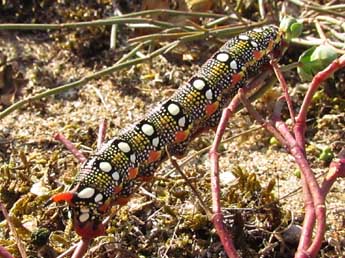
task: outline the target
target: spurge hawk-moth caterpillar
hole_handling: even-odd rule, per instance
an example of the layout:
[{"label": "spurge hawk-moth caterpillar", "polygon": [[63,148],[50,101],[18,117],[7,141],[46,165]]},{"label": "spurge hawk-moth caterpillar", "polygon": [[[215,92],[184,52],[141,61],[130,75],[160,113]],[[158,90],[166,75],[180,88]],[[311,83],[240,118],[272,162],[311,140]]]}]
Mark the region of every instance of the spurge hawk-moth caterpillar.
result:
[{"label": "spurge hawk-moth caterpillar", "polygon": [[69,203],[75,229],[78,234],[84,238],[91,238],[104,234],[105,229],[102,221],[110,207],[115,204],[124,204],[140,181],[151,176],[157,168],[166,158],[166,149],[172,155],[183,155],[190,141],[203,129],[216,126],[219,122],[222,111],[236,94],[238,89],[244,86],[249,78],[257,74],[264,65],[269,63],[269,54],[280,48],[281,36],[279,29],[272,24],[243,33],[231,39],[227,42],[203,64],[199,71],[174,93],[172,97],[158,106],[144,118],[103,145],[99,151],[85,162],[68,192],[56,194],[50,200],[55,201],[65,201]]}]

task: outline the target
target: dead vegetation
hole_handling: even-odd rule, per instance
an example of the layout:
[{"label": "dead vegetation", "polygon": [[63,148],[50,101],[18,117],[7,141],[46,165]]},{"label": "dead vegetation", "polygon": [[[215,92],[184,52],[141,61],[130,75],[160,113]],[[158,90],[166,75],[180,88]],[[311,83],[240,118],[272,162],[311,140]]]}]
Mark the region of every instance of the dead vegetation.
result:
[{"label": "dead vegetation", "polygon": [[[182,12],[210,12],[209,16],[192,16],[161,13],[139,16],[146,21],[118,22],[114,48],[110,49],[111,26],[92,25],[95,20],[112,16],[116,8],[111,1],[82,4],[76,1],[72,4],[37,1],[20,6],[20,0],[0,5],[0,23],[28,23],[47,24],[87,22],[91,25],[49,30],[12,30],[0,29],[0,112],[6,111],[14,103],[27,99],[21,106],[0,118],[0,197],[9,214],[28,257],[55,257],[78,241],[78,236],[74,233],[67,216],[67,206],[43,206],[49,197],[71,183],[78,170],[78,162],[62,145],[52,139],[54,132],[61,132],[88,156],[96,146],[98,124],[104,117],[110,122],[107,139],[115,136],[123,128],[138,120],[157,103],[167,98],[230,36],[240,31],[230,30],[224,39],[222,28],[246,29],[240,25],[251,22],[258,25],[264,17],[276,22],[282,9],[281,1],[269,1],[264,7],[265,12],[260,11],[260,1],[159,1],[159,5],[145,1],[117,1],[117,7],[124,15],[149,9],[168,8]],[[304,213],[300,183],[300,174],[292,159],[270,134],[263,129],[242,133],[252,128],[252,120],[246,111],[241,111],[230,121],[225,138],[235,137],[221,145],[221,193],[226,225],[235,237],[235,245],[243,257],[294,257]],[[106,236],[95,239],[86,257],[226,257],[213,226],[182,177],[166,162],[157,173],[154,181],[143,185],[128,204],[117,211]],[[334,74],[314,96],[307,123],[307,153],[317,178],[321,179],[332,159],[344,148],[345,108],[344,69]],[[324,2],[288,1],[286,13],[301,19],[304,24],[303,34],[292,42],[280,63],[287,65],[298,61],[299,56],[317,39],[327,39],[339,53],[344,53],[344,6],[340,1]],[[319,257],[341,257],[345,255],[345,239],[344,180],[338,180],[327,197],[327,229]],[[183,171],[201,195],[206,205],[211,205],[210,178],[207,151],[201,151],[212,143],[213,132],[208,132],[192,142],[188,156],[181,160]],[[139,58],[165,47],[168,53],[159,53],[147,62],[140,61],[97,76],[93,75],[114,64],[139,45],[139,54],[134,57]],[[292,98],[297,110],[309,84],[301,81],[295,69],[285,72]],[[0,244],[16,257],[20,256],[16,241],[5,220],[1,216],[0,231]],[[273,87],[255,105],[262,114],[270,115],[276,98],[282,93],[278,87]],[[79,80],[77,85],[51,93],[50,91]],[[314,8],[317,3],[330,8],[325,12]],[[168,46],[175,40],[181,40],[177,46]],[[151,20],[151,26],[137,27]],[[210,34],[201,34],[204,28],[210,29]],[[42,92],[47,94],[31,99]]]}]

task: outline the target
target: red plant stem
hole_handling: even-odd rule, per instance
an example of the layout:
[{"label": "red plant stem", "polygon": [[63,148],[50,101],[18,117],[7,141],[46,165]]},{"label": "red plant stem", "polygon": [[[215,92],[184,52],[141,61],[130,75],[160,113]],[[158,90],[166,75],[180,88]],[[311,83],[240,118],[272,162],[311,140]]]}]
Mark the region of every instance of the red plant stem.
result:
[{"label": "red plant stem", "polygon": [[223,110],[221,119],[216,131],[216,132],[212,146],[209,152],[209,156],[211,164],[211,177],[212,199],[212,207],[213,215],[212,222],[214,225],[220,239],[223,245],[225,251],[230,258],[239,258],[233,242],[232,236],[225,227],[223,221],[223,216],[221,211],[220,194],[219,169],[219,155],[218,151],[217,151],[228,122],[230,118],[235,111],[237,107],[240,102],[238,96],[236,95],[231,102],[228,108]]},{"label": "red plant stem", "polygon": [[[302,235],[296,257],[300,257],[315,256],[320,248],[324,233],[323,224],[325,220],[325,214],[324,199],[330,188],[338,176],[334,173],[329,175],[324,181],[320,189],[311,170],[304,168],[306,169],[301,169],[304,176],[302,176],[302,181],[305,203],[305,207],[306,213],[302,233]],[[306,119],[308,108],[311,104],[312,98],[315,92],[319,87],[322,81],[328,78],[335,71],[345,66],[345,54],[343,56],[333,62],[325,69],[317,74],[313,79],[305,97],[294,128],[294,132],[296,139],[296,146],[300,146],[298,152],[304,152],[305,141],[304,134],[306,126]],[[312,231],[314,227],[315,218],[319,221],[318,230],[315,236],[314,240],[309,247],[312,236]],[[280,70],[275,68],[274,69],[283,87],[286,86],[285,80],[280,80]],[[300,162],[299,166],[304,166]],[[271,66],[275,66],[274,62]],[[309,245],[308,251],[306,250]],[[304,157],[305,163],[307,163],[305,159]],[[312,181],[308,180],[312,178]],[[304,178],[306,176],[306,181]]]},{"label": "red plant stem", "polygon": [[325,198],[326,196],[330,190],[331,187],[334,183],[338,177],[345,177],[345,158],[341,158],[331,162],[330,166],[329,171],[326,177],[322,183],[321,187],[321,191]]},{"label": "red plant stem", "polygon": [[[315,213],[314,208],[315,210],[313,199],[309,189],[308,183],[307,183],[303,172],[302,171],[301,180],[303,193],[305,213],[303,225],[297,253],[296,253],[295,257],[309,257],[306,253],[307,248],[310,246],[312,238],[312,234],[315,223]],[[289,135],[292,137],[288,129],[285,124],[281,122],[280,118],[276,118],[275,122],[280,122],[281,124],[281,130],[284,136]],[[304,154],[303,148],[301,149]],[[288,149],[290,147],[287,145]]]},{"label": "red plant stem", "polygon": [[[282,143],[285,143],[290,152],[294,157],[296,162],[300,168],[305,178],[302,182],[303,188],[305,194],[306,216],[301,239],[300,250],[295,256],[300,258],[309,256],[314,257],[320,248],[325,230],[325,214],[324,199],[320,192],[320,189],[313,174],[305,157],[304,149],[299,146],[287,127],[279,118],[279,113],[275,114],[275,120],[276,129],[270,123],[266,123],[262,117],[255,110],[244,96],[243,92],[240,90],[240,95],[242,102],[250,114],[268,130],[276,136],[279,141],[282,137],[283,139]],[[311,245],[310,244],[315,221],[315,216],[318,222],[318,226],[315,238]],[[316,211],[314,212],[316,205]]]},{"label": "red plant stem", "polygon": [[7,251],[3,246],[0,246],[0,257],[5,258],[13,258],[12,254]]},{"label": "red plant stem", "polygon": [[[291,134],[288,129],[286,125],[281,121],[277,121],[276,124],[277,129],[278,129],[287,141],[290,152],[293,156],[303,175],[305,179],[302,183],[307,183],[303,184],[303,188],[306,202],[306,211],[308,216],[305,217],[303,228],[305,229],[303,237],[311,237],[313,226],[314,228],[314,217],[311,213],[312,208],[315,212],[315,216],[318,224],[314,239],[312,243],[307,250],[307,254],[311,257],[315,257],[320,249],[324,235],[326,225],[325,214],[325,204],[324,197],[312,171],[305,156],[304,148],[300,146]],[[308,241],[308,239],[304,240],[302,237],[302,244],[304,248]],[[296,254],[296,257],[307,257],[303,255]],[[302,248],[303,254],[305,249]],[[308,190],[305,185],[307,184]]]},{"label": "red plant stem", "polygon": [[[221,211],[220,194],[219,171],[219,155],[218,151],[217,151],[228,122],[230,118],[235,112],[240,103],[240,97],[238,93],[232,100],[228,107],[223,110],[222,116],[219,125],[218,125],[212,147],[209,152],[209,156],[211,164],[211,177],[212,199],[212,206],[213,216],[212,221],[223,245],[225,251],[229,257],[234,258],[238,258],[239,256],[234,246],[232,236],[225,227],[223,221],[223,216]],[[247,92],[258,86],[263,79],[268,75],[269,71],[265,71],[265,72],[249,83],[249,84],[246,88],[242,89],[242,92]]]},{"label": "red plant stem", "polygon": [[77,245],[76,249],[75,249],[71,258],[80,258],[84,257],[84,255],[87,251],[90,243],[91,241],[91,239],[81,239]]},{"label": "red plant stem", "polygon": [[286,102],[287,103],[291,119],[292,119],[293,124],[295,124],[295,114],[293,108],[292,102],[290,96],[288,92],[288,88],[284,77],[279,67],[278,66],[277,62],[273,61],[270,62],[270,63],[280,84],[283,89],[284,94]]},{"label": "red plant stem", "polygon": [[301,235],[299,243],[296,254],[295,255],[296,258],[308,257],[308,254],[306,252],[312,241],[312,234],[315,223],[316,218],[315,215],[315,209],[311,194],[309,190],[308,186],[304,178],[304,176],[302,176],[302,184],[304,203],[305,214],[303,224]]},{"label": "red plant stem", "polygon": [[106,119],[102,119],[100,123],[99,128],[97,142],[97,150],[101,150],[100,149],[104,141],[106,133],[107,125],[107,121]]},{"label": "red plant stem", "polygon": [[319,88],[320,84],[340,68],[345,67],[345,55],[342,55],[341,57],[335,60],[327,67],[322,71],[316,74],[313,79],[309,87],[296,120],[296,125],[294,129],[296,140],[300,145],[300,146],[304,146],[305,142],[304,135],[306,124],[307,111],[310,105],[315,92]]},{"label": "red plant stem", "polygon": [[240,258],[234,246],[232,237],[229,231],[225,227],[223,221],[223,216],[221,212],[220,196],[219,191],[220,193],[219,184],[219,170],[218,163],[219,153],[210,151],[209,155],[211,160],[213,161],[211,171],[213,172],[211,176],[212,194],[213,203],[212,207],[213,213],[212,223],[213,223],[220,239],[227,254],[231,258]]},{"label": "red plant stem", "polygon": [[[309,87],[306,95],[302,104],[301,109],[297,117],[295,126],[294,127],[294,132],[296,139],[297,144],[304,150],[305,143],[305,139],[304,135],[306,126],[306,122],[307,112],[312,100],[312,98],[316,91],[319,87],[322,81],[326,80],[332,73],[341,68],[345,66],[345,55],[344,55],[338,59],[334,60],[327,68],[315,75]],[[305,254],[306,247],[309,245],[309,241],[312,237],[312,230],[314,226],[315,216],[318,216],[314,213],[315,205],[318,211],[319,209],[316,203],[312,204],[310,197],[310,190],[305,188],[306,183],[309,187],[309,183],[308,179],[302,182],[305,201],[305,208],[306,212],[305,219],[303,225],[302,236],[299,244],[298,251],[295,257],[304,257],[308,254]],[[330,177],[325,179],[318,194],[322,195],[323,199],[324,199],[334,181],[336,180],[336,176],[332,175]],[[320,235],[317,235],[314,240],[314,245],[309,247],[308,251],[311,255],[321,244],[322,239]],[[317,196],[313,196],[314,201],[317,201]],[[310,189],[312,193],[314,192]],[[320,228],[320,225],[317,227]]]},{"label": "red plant stem", "polygon": [[[302,173],[302,185],[304,193],[305,205],[305,209],[306,211],[304,227],[303,226],[299,248],[302,254],[309,246],[311,241],[315,218],[314,207],[312,197],[310,193],[309,188]],[[268,122],[265,121],[260,115],[251,105],[245,97],[241,91],[240,94],[241,100],[244,105],[250,114],[264,127],[270,132],[289,150],[289,146],[284,137],[277,129]],[[282,105],[280,98],[276,104],[274,112],[272,118],[274,122],[281,121],[280,118],[281,105]],[[289,133],[286,127],[287,132]]]},{"label": "red plant stem", "polygon": [[64,135],[60,133],[57,133],[53,135],[54,139],[62,143],[77,159],[80,163],[84,163],[86,161],[86,157],[75,147],[73,143],[68,140]]},{"label": "red plant stem", "polygon": [[56,258],[60,258],[69,257],[74,251],[77,247],[77,245],[80,243],[76,244],[75,244],[72,246],[67,250],[66,250],[61,254],[56,257]]}]

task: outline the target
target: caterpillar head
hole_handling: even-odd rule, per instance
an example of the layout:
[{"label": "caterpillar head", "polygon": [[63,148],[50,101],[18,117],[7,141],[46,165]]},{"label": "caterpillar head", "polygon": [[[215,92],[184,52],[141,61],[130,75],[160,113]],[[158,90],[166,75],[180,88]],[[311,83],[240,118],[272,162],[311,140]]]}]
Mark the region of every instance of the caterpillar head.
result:
[{"label": "caterpillar head", "polygon": [[105,227],[102,222],[103,218],[109,207],[110,200],[102,201],[102,194],[96,192],[95,188],[87,187],[82,187],[81,185],[77,185],[71,190],[67,192],[59,193],[51,197],[51,201],[56,202],[66,201],[69,205],[69,207],[71,214],[74,228],[78,235],[85,239],[91,239],[101,235],[105,235]]}]

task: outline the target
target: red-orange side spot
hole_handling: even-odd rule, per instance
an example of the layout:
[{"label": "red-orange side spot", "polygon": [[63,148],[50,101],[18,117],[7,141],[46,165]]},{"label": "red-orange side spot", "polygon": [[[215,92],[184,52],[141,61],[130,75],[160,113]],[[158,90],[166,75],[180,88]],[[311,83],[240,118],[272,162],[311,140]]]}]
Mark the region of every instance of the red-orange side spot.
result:
[{"label": "red-orange side spot", "polygon": [[149,156],[147,162],[149,164],[158,160],[161,156],[161,151],[150,151]]},{"label": "red-orange side spot", "polygon": [[253,51],[253,53],[254,59],[258,60],[261,59],[261,58],[263,54],[262,52],[258,51]]},{"label": "red-orange side spot", "polygon": [[115,204],[117,205],[121,205],[122,206],[127,204],[130,199],[130,197],[119,197],[119,198],[115,200]]},{"label": "red-orange side spot", "polygon": [[208,104],[205,109],[206,113],[207,116],[211,116],[214,112],[215,113],[219,106],[219,102],[217,101],[215,102],[211,103],[213,104]]},{"label": "red-orange side spot", "polygon": [[180,143],[184,141],[188,138],[189,134],[189,131],[187,130],[185,131],[180,131],[176,132],[175,137],[175,141],[176,143]]},{"label": "red-orange side spot", "polygon": [[133,168],[129,168],[128,173],[128,179],[130,180],[136,178],[138,174],[139,170],[137,167],[131,167]]},{"label": "red-orange side spot", "polygon": [[138,178],[138,179],[144,182],[150,182],[153,178],[153,176],[141,176],[139,177]]},{"label": "red-orange side spot", "polygon": [[237,73],[236,75],[235,73],[232,77],[232,79],[231,84],[234,85],[238,83],[242,78],[242,77],[241,73]]},{"label": "red-orange side spot", "polygon": [[273,49],[274,42],[275,41],[271,40],[268,45],[268,49]]},{"label": "red-orange side spot", "polygon": [[121,192],[122,188],[122,186],[115,186],[113,189],[114,194],[119,194],[117,193]]},{"label": "red-orange side spot", "polygon": [[106,201],[105,203],[98,207],[98,210],[103,213],[107,212],[110,207],[110,201]]}]

